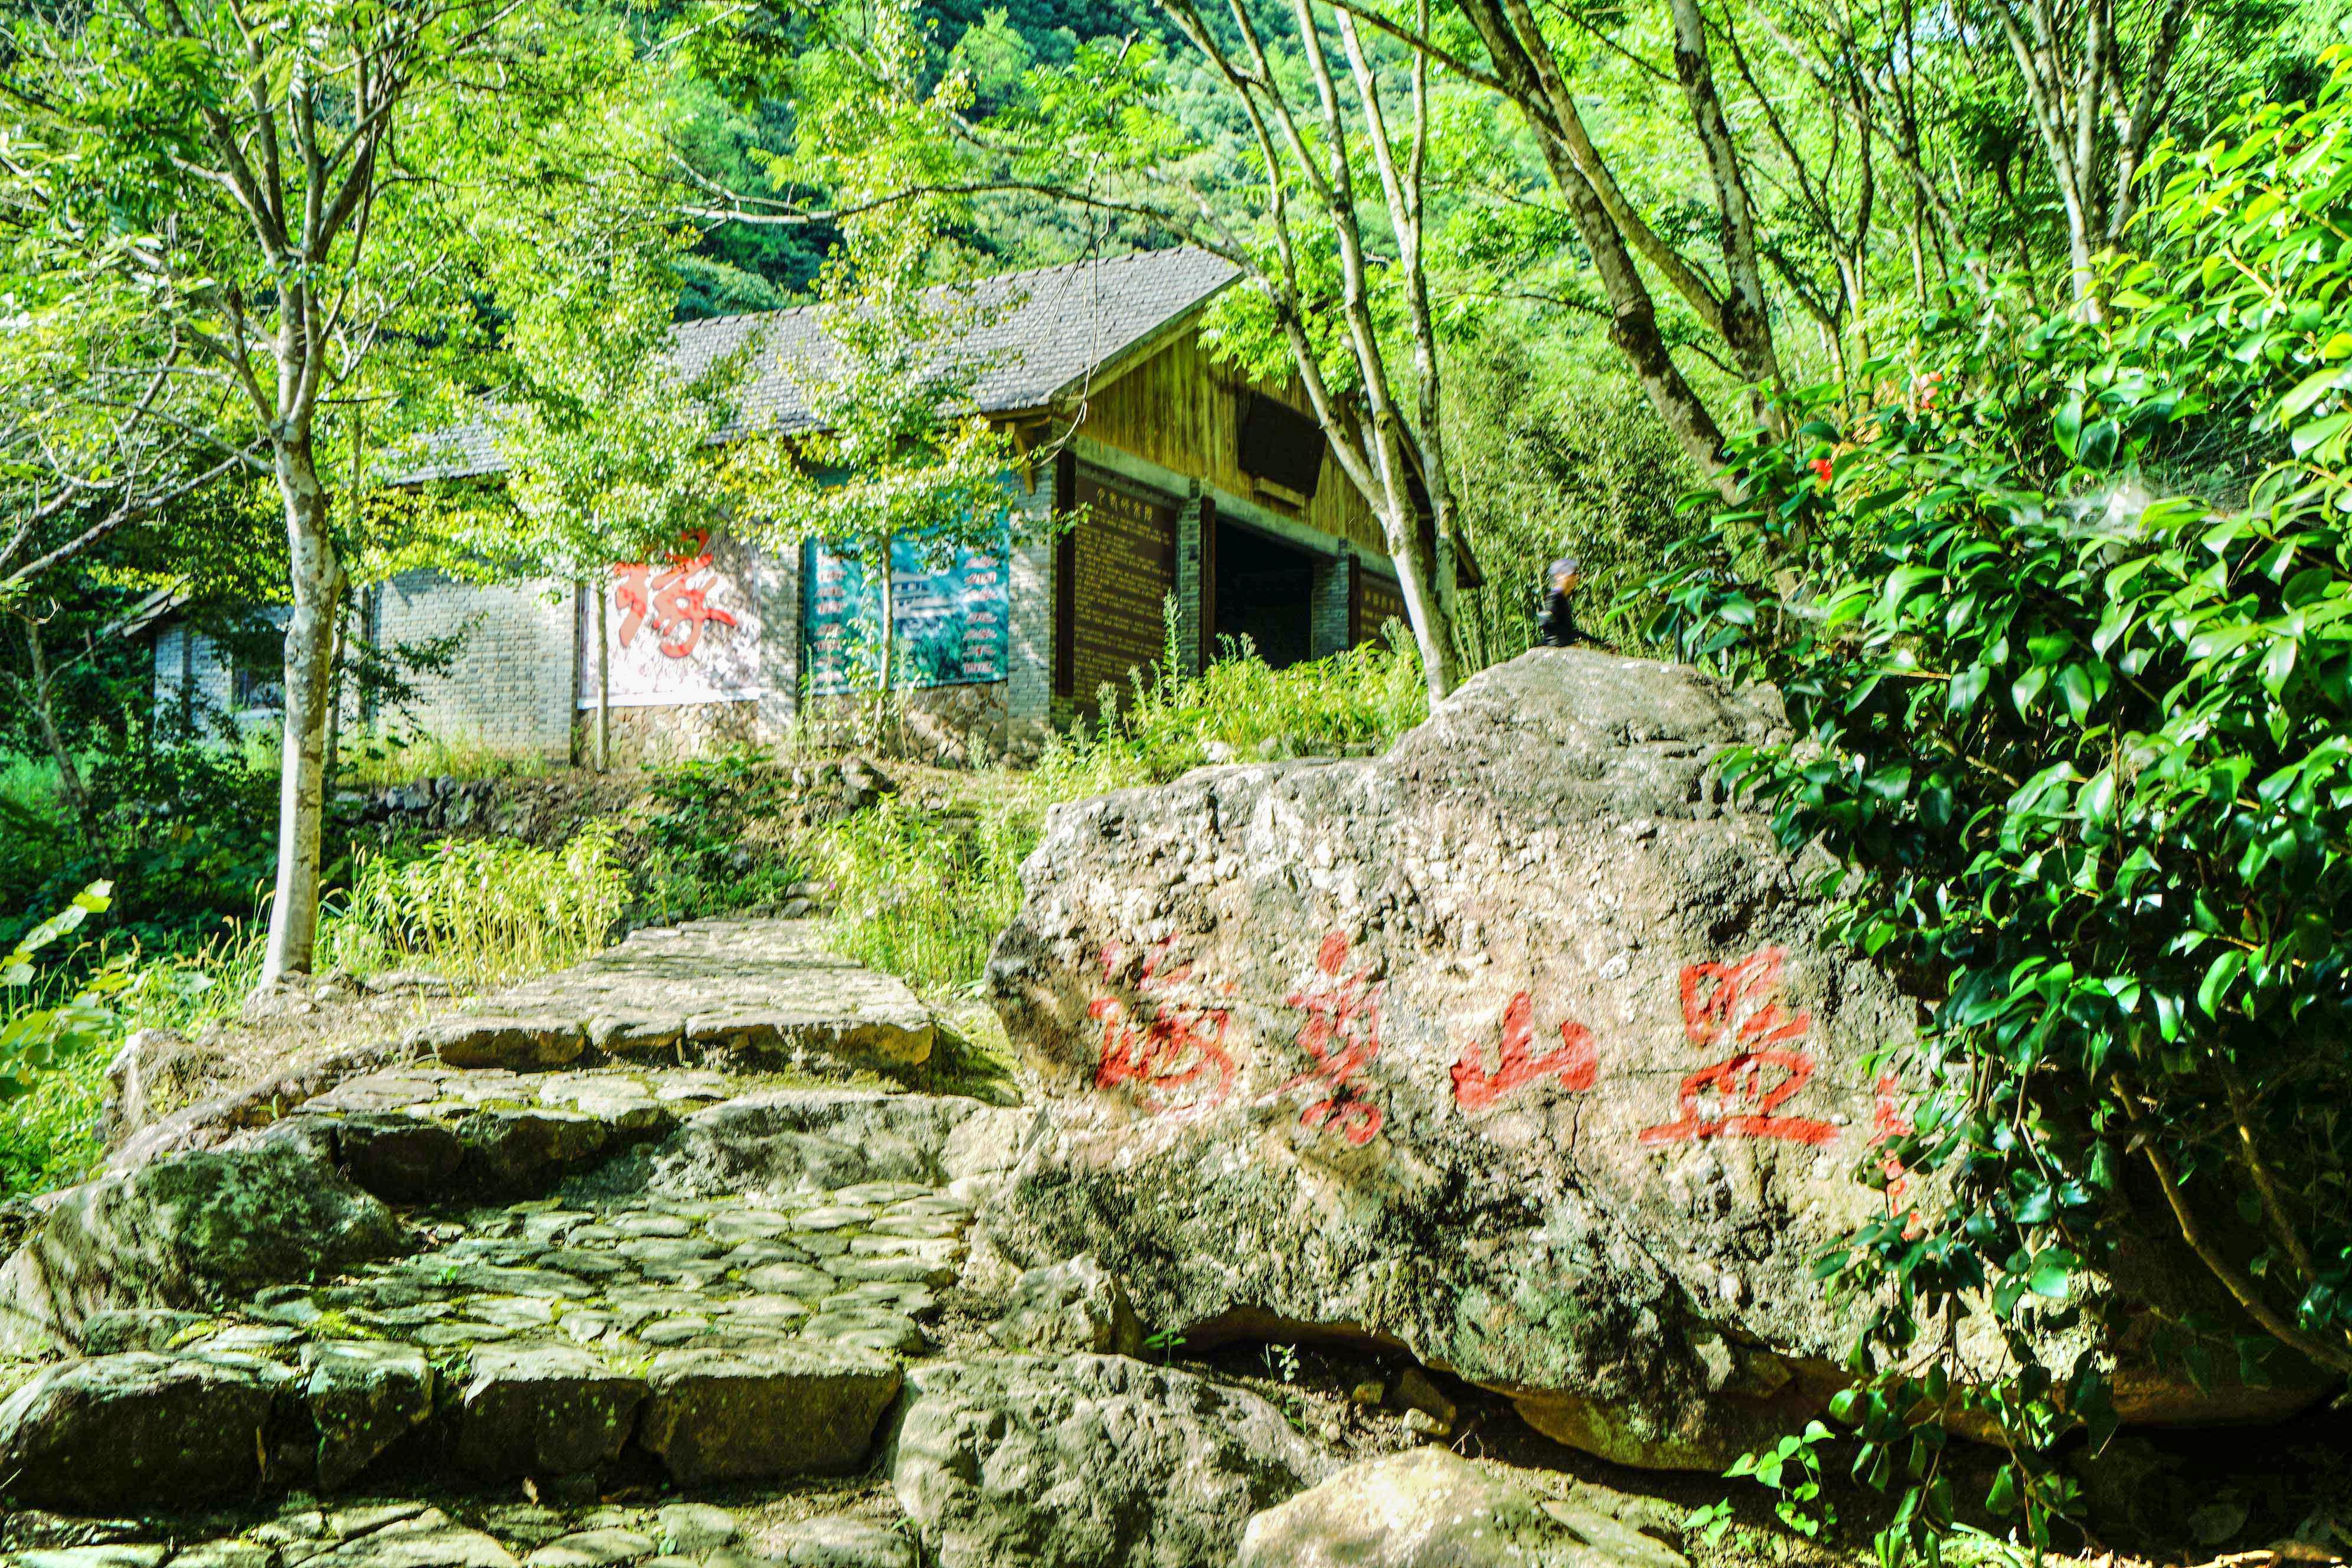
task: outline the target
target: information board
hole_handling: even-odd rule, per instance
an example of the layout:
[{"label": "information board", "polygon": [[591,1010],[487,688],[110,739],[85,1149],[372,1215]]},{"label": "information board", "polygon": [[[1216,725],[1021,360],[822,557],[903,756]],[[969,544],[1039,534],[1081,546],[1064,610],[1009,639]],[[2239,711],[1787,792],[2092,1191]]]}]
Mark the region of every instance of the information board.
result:
[{"label": "information board", "polygon": [[1073,500],[1085,510],[1075,534],[1072,626],[1074,647],[1073,695],[1083,707],[1093,708],[1099,687],[1108,682],[1128,691],[1130,669],[1155,664],[1162,655],[1164,640],[1163,602],[1175,589],[1177,507],[1114,487],[1081,468],[1075,481]]},{"label": "information board", "polygon": [[[919,540],[898,539],[893,552],[894,685],[899,689],[988,683],[1004,680],[1009,619],[1007,590],[1009,529],[993,548],[943,552]],[[861,560],[811,541],[803,559],[803,627],[810,687],[819,694],[873,689],[881,659],[877,587]]]},{"label": "information board", "polygon": [[1353,582],[1354,597],[1350,646],[1382,640],[1385,623],[1391,619],[1409,626],[1407,607],[1398,581],[1360,562],[1356,564]]}]

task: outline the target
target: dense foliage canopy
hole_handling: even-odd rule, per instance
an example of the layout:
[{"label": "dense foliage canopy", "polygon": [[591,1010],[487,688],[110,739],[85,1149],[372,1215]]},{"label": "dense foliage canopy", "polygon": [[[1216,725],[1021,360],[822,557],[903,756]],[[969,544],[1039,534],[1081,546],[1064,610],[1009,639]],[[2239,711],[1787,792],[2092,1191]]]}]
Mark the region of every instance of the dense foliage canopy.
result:
[{"label": "dense foliage canopy", "polygon": [[[2042,1365],[2035,1331],[2071,1312],[2123,1310],[2085,1287],[2139,1238],[2168,1234],[2236,1310],[2178,1315],[2158,1345],[2202,1378],[2337,1380],[2352,1370],[2352,1238],[2345,1206],[2352,958],[2341,920],[2352,834],[2352,76],[2341,70],[2310,107],[2252,103],[2200,149],[2168,148],[2150,162],[2150,206],[2095,287],[2105,307],[2095,323],[2002,294],[1925,319],[1906,352],[1804,400],[1788,438],[1748,443],[1738,459],[1753,504],[1717,511],[1682,550],[1661,624],[1694,656],[1780,683],[1806,745],[1748,758],[1733,770],[1779,802],[1785,837],[1833,849],[1853,940],[1937,1000],[1915,1130],[1895,1157],[1949,1175],[1961,1200],[1937,1219],[1899,1213],[1861,1233],[1837,1268],[1880,1304],[1859,1363],[1880,1376],[1853,1405],[1876,1476],[1916,1423],[1950,1402],[1979,1405],[2019,1447],[1995,1500],[2063,1509],[2070,1486],[2036,1456],[2070,1426],[2101,1426],[2100,1366]],[[1969,1390],[1943,1379],[1953,1319],[1985,1314],[2009,1333],[2016,1376]],[[1949,1499],[1937,1494],[1920,1519],[1949,1522]]]}]

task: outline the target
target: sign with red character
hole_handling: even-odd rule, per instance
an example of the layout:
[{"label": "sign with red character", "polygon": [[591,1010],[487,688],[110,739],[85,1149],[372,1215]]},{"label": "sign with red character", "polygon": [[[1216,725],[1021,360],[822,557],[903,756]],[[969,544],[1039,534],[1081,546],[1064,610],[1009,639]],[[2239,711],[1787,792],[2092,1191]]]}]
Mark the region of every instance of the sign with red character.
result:
[{"label": "sign with red character", "polygon": [[690,658],[708,622],[734,627],[738,623],[734,615],[707,603],[715,583],[707,531],[690,535],[691,552],[675,555],[658,571],[646,563],[614,564],[614,606],[618,615],[618,643],[624,649],[631,646],[645,625],[651,621],[658,654],[672,660]]},{"label": "sign with red character", "polygon": [[1125,956],[1118,943],[1106,944],[1099,956],[1105,991],[1088,1003],[1088,1016],[1103,1026],[1095,1088],[1106,1090],[1130,1084],[1133,1102],[1148,1115],[1195,1114],[1213,1109],[1230,1096],[1236,1078],[1235,1065],[1225,1047],[1230,1013],[1196,1000],[1202,988],[1191,963],[1169,965],[1172,942],[1163,941],[1148,951],[1134,992],[1139,1006],[1131,1006],[1110,987]]},{"label": "sign with red character", "polygon": [[1781,1108],[1800,1091],[1816,1069],[1812,1057],[1797,1047],[1811,1029],[1810,1013],[1786,1009],[1780,1001],[1786,950],[1767,947],[1734,963],[1703,963],[1685,966],[1679,981],[1686,1037],[1696,1047],[1728,1049],[1726,1058],[1685,1077],[1678,1089],[1679,1116],[1675,1121],[1643,1129],[1637,1137],[1644,1144],[1728,1137],[1782,1140],[1817,1146],[1831,1142],[1837,1130],[1826,1121],[1781,1113]]},{"label": "sign with red character", "polygon": [[[604,612],[607,675],[613,704],[625,707],[758,698],[765,690],[760,658],[761,625],[754,589],[759,567],[751,551],[698,531],[686,537],[677,552],[661,562],[615,563],[612,568]],[[595,616],[591,605],[581,627],[581,707],[593,708],[596,700]]]},{"label": "sign with red character", "polygon": [[1285,1000],[1307,1015],[1295,1039],[1313,1066],[1283,1085],[1277,1094],[1306,1087],[1318,1094],[1301,1112],[1300,1125],[1310,1130],[1335,1128],[1350,1145],[1362,1146],[1379,1132],[1384,1118],[1381,1108],[1365,1098],[1357,1078],[1378,1053],[1381,984],[1372,980],[1370,966],[1349,971],[1349,943],[1344,933],[1334,931],[1323,938],[1317,955],[1315,974]]},{"label": "sign with red character", "polygon": [[1598,1077],[1598,1053],[1593,1036],[1582,1024],[1564,1019],[1559,1025],[1560,1046],[1538,1058],[1531,1052],[1532,1000],[1528,992],[1517,993],[1506,1006],[1501,1026],[1500,1055],[1493,1073],[1485,1069],[1483,1044],[1475,1040],[1466,1043],[1451,1073],[1455,1100],[1466,1111],[1486,1110],[1514,1090],[1547,1077],[1556,1077],[1562,1087],[1576,1093],[1591,1089]]}]

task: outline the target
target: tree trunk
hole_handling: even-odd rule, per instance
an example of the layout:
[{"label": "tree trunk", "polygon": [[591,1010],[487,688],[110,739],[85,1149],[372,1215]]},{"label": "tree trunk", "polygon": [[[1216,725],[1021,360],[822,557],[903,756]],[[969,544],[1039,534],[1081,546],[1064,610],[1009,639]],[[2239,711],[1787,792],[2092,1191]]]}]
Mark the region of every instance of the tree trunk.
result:
[{"label": "tree trunk", "polygon": [[307,974],[312,966],[320,880],[320,855],[324,798],[324,761],[335,593],[341,574],[330,528],[328,499],[319,481],[307,430],[278,444],[275,467],[287,521],[293,604],[285,637],[283,720],[277,875],[260,981],[265,988],[289,975]]},{"label": "tree trunk", "polygon": [[1424,670],[1424,682],[1433,706],[1449,695],[1457,682],[1457,665],[1451,624],[1433,581],[1433,568],[1423,553],[1416,513],[1407,489],[1400,482],[1391,489],[1388,505],[1381,509],[1383,528]]},{"label": "tree trunk", "polygon": [[60,789],[79,825],[88,829],[89,808],[89,797],[72,754],[64,742],[54,715],[52,679],[46,658],[38,620],[29,615],[23,616],[33,678],[33,703],[37,721],[44,740],[58,769]]},{"label": "tree trunk", "polygon": [[1755,415],[1780,433],[1781,427],[1772,398],[1781,391],[1782,381],[1758,254],[1753,211],[1739,158],[1712,73],[1704,21],[1696,0],[1673,0],[1675,64],[1716,196],[1725,272],[1729,286],[1720,303],[1720,331],[1742,376],[1748,384]]},{"label": "tree trunk", "polygon": [[593,743],[593,768],[600,774],[607,773],[610,763],[611,696],[607,616],[610,584],[606,582],[595,584],[593,625],[596,690]]}]

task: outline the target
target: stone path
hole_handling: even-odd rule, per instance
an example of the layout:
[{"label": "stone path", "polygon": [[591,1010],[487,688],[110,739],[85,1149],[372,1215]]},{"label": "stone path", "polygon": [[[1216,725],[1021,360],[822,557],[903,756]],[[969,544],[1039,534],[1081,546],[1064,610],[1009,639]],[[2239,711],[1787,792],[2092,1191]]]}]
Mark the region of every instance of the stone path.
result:
[{"label": "stone path", "polygon": [[904,984],[832,954],[806,921],[777,921],[698,923],[642,931],[576,967],[498,993],[468,1010],[429,1020],[410,1033],[409,1041],[454,1067],[535,1068],[588,1060],[694,1058],[743,1067],[823,1067],[833,1063],[887,1068],[920,1066],[929,1055],[934,1031],[929,1013]]},{"label": "stone path", "polygon": [[[412,1029],[404,1064],[349,1079],[199,1160],[293,1148],[319,1157],[320,1181],[342,1181],[394,1207],[410,1244],[394,1257],[192,1306],[131,1303],[54,1318],[60,1355],[0,1363],[0,1500],[68,1515],[182,1510],[285,1492],[291,1512],[238,1532],[185,1544],[115,1526],[100,1544],[32,1549],[12,1559],[37,1568],[467,1564],[580,1568],[620,1561],[746,1563],[732,1514],[706,1505],[527,1511],[493,1535],[425,1502],[295,1507],[387,1484],[408,1490],[527,1482],[533,1496],[587,1498],[619,1473],[687,1489],[863,1469],[908,1363],[934,1348],[927,1325],[962,1264],[974,1196],[1010,1151],[959,1131],[975,1121],[1013,1135],[1019,1119],[961,1099],[780,1083],[920,1067],[932,1045],[930,1016],[905,986],[831,955],[804,923],[769,920],[641,931],[605,954]],[[885,1522],[822,1517],[762,1538],[763,1560],[849,1565],[913,1563],[908,1535]]]}]

